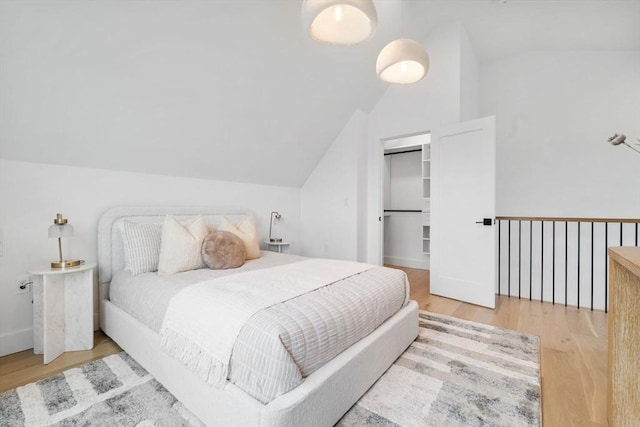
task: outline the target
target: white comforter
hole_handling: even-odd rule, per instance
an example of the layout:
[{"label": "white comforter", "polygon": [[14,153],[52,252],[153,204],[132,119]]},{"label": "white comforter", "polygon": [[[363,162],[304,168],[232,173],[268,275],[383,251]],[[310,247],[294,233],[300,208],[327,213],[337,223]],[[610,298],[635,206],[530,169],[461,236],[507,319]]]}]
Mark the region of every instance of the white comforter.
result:
[{"label": "white comforter", "polygon": [[168,353],[181,361],[208,383],[223,388],[228,376],[230,359],[238,334],[247,321],[260,310],[297,297],[343,279],[371,269],[374,265],[344,261],[317,259],[310,259],[299,262],[257,271],[253,271],[215,279],[193,285],[184,289],[171,299],[160,332],[162,346]]},{"label": "white comforter", "polygon": [[[377,267],[260,311],[251,317],[240,332],[231,356],[228,380],[260,402],[266,404],[304,382],[305,378],[362,338],[369,334],[407,303],[409,296],[409,285],[405,274],[400,270],[383,267]],[[156,273],[147,273],[133,277],[127,270],[116,273],[110,285],[109,298],[112,303],[158,334],[171,299],[182,290],[196,283],[246,272],[262,270],[305,260],[305,258],[287,254],[264,252],[261,258],[248,261],[241,268],[228,270],[201,269],[161,277]]]}]

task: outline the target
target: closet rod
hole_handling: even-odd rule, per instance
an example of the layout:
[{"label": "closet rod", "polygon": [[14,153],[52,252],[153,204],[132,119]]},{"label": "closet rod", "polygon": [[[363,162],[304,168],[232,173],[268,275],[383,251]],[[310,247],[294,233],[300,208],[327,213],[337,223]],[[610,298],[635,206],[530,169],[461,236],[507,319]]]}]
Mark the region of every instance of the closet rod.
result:
[{"label": "closet rod", "polygon": [[413,152],[417,152],[422,151],[422,148],[418,148],[420,149],[414,149],[403,151],[396,152],[390,153],[384,153],[384,156],[399,154],[409,153]]}]

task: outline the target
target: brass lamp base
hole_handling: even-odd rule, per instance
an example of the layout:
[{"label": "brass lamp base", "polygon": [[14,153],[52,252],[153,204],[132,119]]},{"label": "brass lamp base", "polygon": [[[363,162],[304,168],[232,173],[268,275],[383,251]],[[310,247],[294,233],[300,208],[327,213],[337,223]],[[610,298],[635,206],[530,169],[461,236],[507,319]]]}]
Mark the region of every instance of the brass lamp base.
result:
[{"label": "brass lamp base", "polygon": [[51,268],[64,268],[75,267],[85,262],[82,260],[67,260],[65,261],[51,262]]}]

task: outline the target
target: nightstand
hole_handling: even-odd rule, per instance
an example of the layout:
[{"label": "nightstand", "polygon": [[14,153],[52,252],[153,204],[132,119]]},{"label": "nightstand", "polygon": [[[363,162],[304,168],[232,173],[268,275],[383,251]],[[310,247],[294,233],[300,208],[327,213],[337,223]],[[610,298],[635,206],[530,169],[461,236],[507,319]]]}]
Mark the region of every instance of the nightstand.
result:
[{"label": "nightstand", "polygon": [[289,247],[292,243],[292,242],[283,241],[281,242],[272,242],[268,240],[265,240],[264,243],[267,244],[267,250],[271,251],[272,249],[270,248],[275,247],[277,252],[281,253]]},{"label": "nightstand", "polygon": [[96,263],[86,263],[76,267],[53,269],[48,266],[34,268],[30,272],[33,282],[34,353],[44,355],[44,363],[47,364],[66,351],[88,350],[93,348],[93,273]]}]

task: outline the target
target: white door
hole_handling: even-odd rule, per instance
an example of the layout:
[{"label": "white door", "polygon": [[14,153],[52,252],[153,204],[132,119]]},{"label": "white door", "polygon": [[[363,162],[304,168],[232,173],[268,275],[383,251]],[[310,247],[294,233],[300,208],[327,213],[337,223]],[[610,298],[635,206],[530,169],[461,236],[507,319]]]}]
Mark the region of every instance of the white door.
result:
[{"label": "white door", "polygon": [[[493,223],[495,216],[495,116],[460,123],[447,125],[432,134],[432,226],[430,286],[433,294],[488,307],[495,308],[496,270],[496,234]],[[485,217],[491,225],[483,224]]]}]

